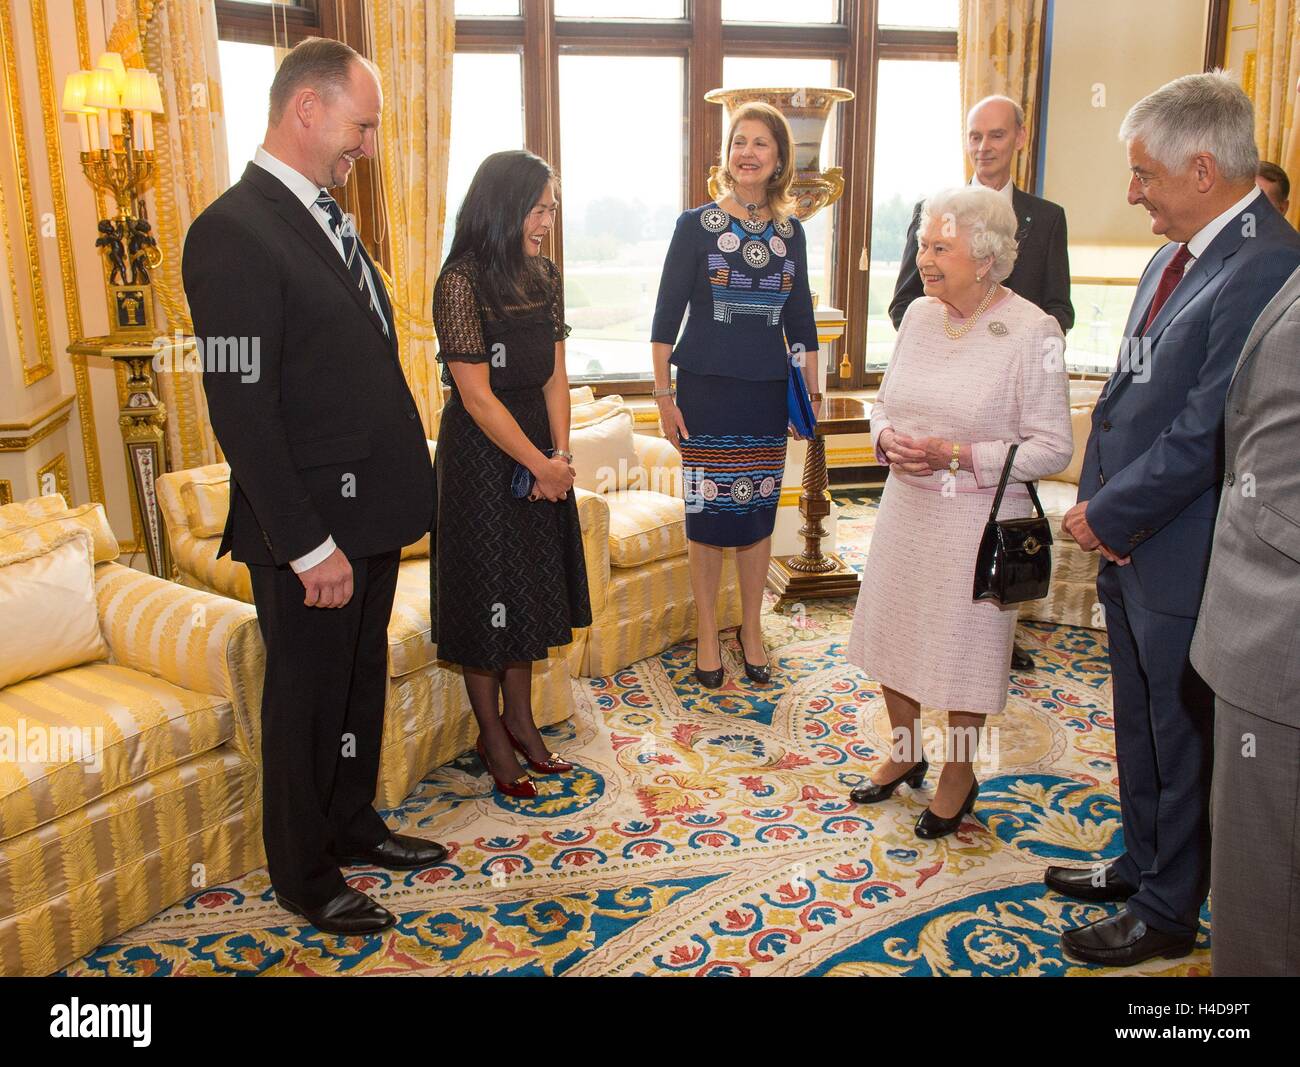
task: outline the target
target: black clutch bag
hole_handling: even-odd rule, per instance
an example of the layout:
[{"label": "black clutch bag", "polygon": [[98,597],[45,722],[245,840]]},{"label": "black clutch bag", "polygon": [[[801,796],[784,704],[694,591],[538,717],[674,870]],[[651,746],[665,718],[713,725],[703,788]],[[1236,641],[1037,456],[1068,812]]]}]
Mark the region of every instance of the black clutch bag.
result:
[{"label": "black clutch bag", "polygon": [[1004,606],[1044,598],[1048,593],[1051,571],[1051,530],[1033,483],[1025,483],[1038,516],[1003,520],[997,518],[1018,445],[1013,444],[1009,449],[994,500],[978,551],[974,579],[973,600],[992,600]]}]

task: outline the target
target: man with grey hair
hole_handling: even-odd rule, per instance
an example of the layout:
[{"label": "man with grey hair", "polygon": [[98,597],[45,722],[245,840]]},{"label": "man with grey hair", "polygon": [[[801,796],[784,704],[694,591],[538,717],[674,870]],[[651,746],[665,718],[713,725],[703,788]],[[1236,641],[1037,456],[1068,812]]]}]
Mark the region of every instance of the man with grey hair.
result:
[{"label": "man with grey hair", "polygon": [[206,364],[204,383],[212,426],[230,466],[230,508],[219,552],[247,565],[267,658],[261,718],[263,831],[270,877],[279,905],[322,931],[342,935],[373,935],[395,923],[393,914],[343,879],[339,866],[360,864],[404,870],[436,865],[448,853],[434,842],[392,833],[374,808],[387,681],[387,634],[402,548],[420,539],[433,523],[434,487],[427,442],[400,363],[393,312],[377,268],[329,189],[344,186],[357,160],[374,156],[383,95],[374,68],[342,42],[310,37],[285,55],[273,81],[265,140],[240,179],[194,221],[186,237],[181,271],[198,338],[248,337],[258,343],[259,372],[255,380]]},{"label": "man with grey hair", "polygon": [[[1012,182],[1011,173],[1016,153],[1024,148],[1027,138],[1023,107],[1006,96],[988,96],[973,106],[967,116],[966,151],[974,168],[971,182],[1000,192],[1011,204],[1017,219],[1017,259],[1011,274],[1002,284],[1056,318],[1064,334],[1073,326],[1074,313],[1070,297],[1070,280],[1065,213],[1061,206],[1023,191]],[[922,202],[917,202],[909,228],[889,315],[897,330],[909,305],[923,294],[923,285],[916,262]],[[1011,665],[1019,671],[1034,670],[1033,658],[1017,644],[1013,649]]]},{"label": "man with grey hair", "polygon": [[1158,955],[1174,958],[1192,951],[1209,885],[1210,851],[1209,796],[1214,698],[1188,655],[1204,588],[1221,485],[1233,485],[1223,460],[1225,394],[1251,325],[1300,262],[1300,238],[1257,188],[1252,103],[1229,76],[1216,72],[1180,77],[1133,105],[1120,127],[1131,167],[1128,201],[1148,211],[1153,232],[1167,239],[1139,280],[1118,365],[1097,401],[1079,485],[1079,501],[1066,515],[1062,527],[1085,549],[1103,554],[1097,585],[1107,627],[1125,852],[1102,868],[1078,870],[1049,866],[1045,883],[1062,894],[1093,902],[1126,902],[1118,912],[1062,934],[1066,955],[1087,962],[1127,966]]}]

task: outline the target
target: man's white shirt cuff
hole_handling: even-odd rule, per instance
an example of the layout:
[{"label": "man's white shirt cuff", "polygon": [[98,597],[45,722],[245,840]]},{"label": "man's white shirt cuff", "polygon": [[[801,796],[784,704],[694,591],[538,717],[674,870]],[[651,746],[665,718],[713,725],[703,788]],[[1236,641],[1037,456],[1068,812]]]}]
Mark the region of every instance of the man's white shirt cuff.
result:
[{"label": "man's white shirt cuff", "polygon": [[321,563],[335,551],[336,546],[331,536],[327,537],[326,541],[313,551],[289,562],[294,573],[301,573]]}]

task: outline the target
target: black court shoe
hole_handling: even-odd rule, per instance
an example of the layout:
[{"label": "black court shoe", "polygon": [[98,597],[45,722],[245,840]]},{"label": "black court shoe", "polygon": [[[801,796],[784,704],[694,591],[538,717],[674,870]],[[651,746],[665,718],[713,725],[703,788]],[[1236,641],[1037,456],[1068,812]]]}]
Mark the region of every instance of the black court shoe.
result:
[{"label": "black court shoe", "polygon": [[697,640],[697,661],[694,671],[695,678],[702,686],[712,689],[717,689],[722,685],[724,678],[724,671],[721,665],[715,670],[706,670],[698,667],[698,638]]},{"label": "black court shoe", "polygon": [[923,758],[903,775],[888,783],[880,784],[871,781],[852,790],[849,799],[855,803],[866,804],[876,803],[889,799],[901,783],[905,782],[913,789],[918,789],[922,785],[929,768],[928,760]]},{"label": "black court shoe", "polygon": [[916,836],[925,839],[935,839],[949,835],[956,831],[966,815],[973,810],[979,789],[979,781],[974,781],[962,806],[956,814],[949,818],[943,818],[936,815],[927,807],[918,819],[915,828]]},{"label": "black court shoe", "polygon": [[755,665],[748,662],[745,657],[742,633],[744,627],[737,627],[737,638],[740,648],[745,673],[749,680],[759,684],[766,684],[770,682],[771,674],[770,664]]}]

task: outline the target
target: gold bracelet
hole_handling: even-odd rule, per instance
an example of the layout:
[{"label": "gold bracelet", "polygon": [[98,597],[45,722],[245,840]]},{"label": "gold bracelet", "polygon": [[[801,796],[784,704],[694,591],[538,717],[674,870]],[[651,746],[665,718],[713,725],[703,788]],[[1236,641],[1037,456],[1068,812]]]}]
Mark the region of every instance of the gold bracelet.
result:
[{"label": "gold bracelet", "polygon": [[952,448],[952,457],[948,465],[949,471],[955,476],[960,469],[960,445],[953,441]]}]

